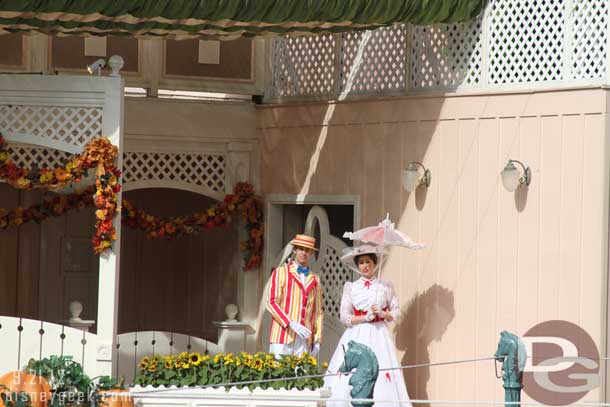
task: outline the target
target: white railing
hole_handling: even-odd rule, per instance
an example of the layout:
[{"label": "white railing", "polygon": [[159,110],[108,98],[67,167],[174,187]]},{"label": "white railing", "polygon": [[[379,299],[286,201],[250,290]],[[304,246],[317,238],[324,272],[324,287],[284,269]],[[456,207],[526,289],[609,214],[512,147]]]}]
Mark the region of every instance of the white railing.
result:
[{"label": "white railing", "polygon": [[117,342],[116,357],[117,355],[116,377],[124,377],[126,383],[132,384],[137,373],[137,367],[142,358],[146,356],[159,355],[174,355],[184,352],[198,352],[201,354],[214,354],[223,352],[223,348],[216,344],[203,339],[188,335],[177,333],[157,331],[145,331],[141,332],[136,332],[126,333],[118,335]]},{"label": "white railing", "polygon": [[52,355],[67,356],[72,356],[73,360],[81,364],[86,372],[91,375],[95,375],[97,335],[67,326],[31,319],[0,316],[0,366],[0,374],[23,369],[30,359],[41,359]]},{"label": "white railing", "polygon": [[[488,91],[514,89],[519,86],[560,86],[605,83],[608,79],[608,41],[610,5],[604,0],[490,0],[482,15],[469,22],[428,26],[399,25],[378,29],[367,35],[363,32],[301,37],[279,37],[271,40],[271,73],[266,96],[268,101],[303,99],[333,99],[349,88],[349,96],[401,94],[417,91]],[[352,84],[346,84],[346,78],[351,78]]]},{"label": "white railing", "polygon": [[[97,376],[96,359],[97,335],[89,332],[63,325],[42,321],[16,317],[0,316],[0,375],[12,371],[21,370],[26,367],[30,359],[37,360],[55,355],[62,356],[71,356],[73,360],[81,364],[88,375]],[[223,348],[219,345],[197,337],[178,333],[158,331],[145,331],[120,334],[117,338],[113,357],[117,362],[112,376],[125,378],[125,382],[129,384],[133,383],[139,363],[144,356],[161,355],[174,355],[183,352],[194,352],[214,354],[223,352]]]}]

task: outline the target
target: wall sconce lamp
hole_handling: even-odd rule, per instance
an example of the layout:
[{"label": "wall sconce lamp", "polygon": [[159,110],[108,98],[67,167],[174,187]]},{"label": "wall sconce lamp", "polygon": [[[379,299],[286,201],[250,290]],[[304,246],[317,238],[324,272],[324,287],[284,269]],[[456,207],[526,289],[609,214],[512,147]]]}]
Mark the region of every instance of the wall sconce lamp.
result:
[{"label": "wall sconce lamp", "polygon": [[[410,192],[417,188],[420,185],[424,185],[427,187],[429,187],[431,183],[431,175],[430,170],[425,168],[422,163],[416,161],[412,161],[407,164],[406,168],[402,172],[402,182],[404,189]],[[418,170],[420,166],[424,170],[423,176],[420,177]]]},{"label": "wall sconce lamp", "polygon": [[106,61],[103,59],[99,59],[87,66],[87,70],[90,74],[99,76],[101,75],[101,71],[106,65]]},{"label": "wall sconce lamp", "polygon": [[[504,168],[501,173],[503,185],[508,192],[513,192],[521,185],[529,186],[531,182],[532,177],[530,168],[525,166],[521,161],[509,159],[508,162]],[[518,163],[523,169],[523,173],[521,174],[516,166],[513,164]]]}]

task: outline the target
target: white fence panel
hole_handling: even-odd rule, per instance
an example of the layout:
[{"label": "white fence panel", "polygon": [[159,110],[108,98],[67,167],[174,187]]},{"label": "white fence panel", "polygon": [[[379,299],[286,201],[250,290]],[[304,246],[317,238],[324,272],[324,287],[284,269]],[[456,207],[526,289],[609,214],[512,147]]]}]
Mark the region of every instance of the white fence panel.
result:
[{"label": "white fence panel", "polygon": [[174,355],[184,352],[194,352],[214,354],[223,352],[222,348],[216,344],[197,337],[177,333],[157,331],[145,331],[120,334],[117,340],[118,347],[117,351],[118,359],[116,377],[124,377],[126,383],[132,383],[137,373],[137,367],[142,358],[146,356],[159,355]]},{"label": "white fence panel", "polygon": [[83,365],[86,373],[90,375],[95,375],[95,359],[96,335],[66,326],[37,320],[13,317],[0,317],[0,342],[2,346],[0,350],[0,374],[12,371],[23,369],[32,358],[37,360],[55,355],[72,356],[73,360]]}]

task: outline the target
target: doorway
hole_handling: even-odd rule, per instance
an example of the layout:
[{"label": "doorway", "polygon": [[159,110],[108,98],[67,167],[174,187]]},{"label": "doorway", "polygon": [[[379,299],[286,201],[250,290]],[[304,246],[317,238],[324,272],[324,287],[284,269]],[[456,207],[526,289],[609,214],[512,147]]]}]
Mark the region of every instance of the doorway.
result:
[{"label": "doorway", "polygon": [[[290,241],[297,233],[305,233],[314,236],[320,249],[311,265],[312,270],[320,275],[323,290],[324,324],[324,339],[319,356],[323,360],[329,360],[344,329],[339,319],[340,302],[344,283],[355,279],[355,272],[340,261],[343,249],[351,245],[351,241],[342,238],[344,231],[353,231],[359,227],[359,213],[360,209],[358,196],[346,196],[310,197],[306,200],[298,201],[296,196],[292,197],[281,196],[277,197],[269,196],[267,200],[267,226],[265,259],[262,278],[267,282],[273,268],[282,263],[291,253]],[[264,310],[265,293],[263,293],[260,311],[263,315],[259,329],[260,347],[265,351],[268,344],[270,317]]]}]

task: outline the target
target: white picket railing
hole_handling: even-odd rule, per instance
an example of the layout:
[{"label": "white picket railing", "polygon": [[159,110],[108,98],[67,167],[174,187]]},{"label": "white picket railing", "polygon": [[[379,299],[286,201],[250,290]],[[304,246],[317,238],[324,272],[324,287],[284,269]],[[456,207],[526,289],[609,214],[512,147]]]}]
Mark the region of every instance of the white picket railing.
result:
[{"label": "white picket railing", "polygon": [[53,355],[72,356],[75,361],[82,364],[86,372],[94,375],[96,358],[96,335],[91,333],[67,326],[52,323],[24,318],[0,316],[0,341],[2,345],[0,349],[0,374],[23,369],[30,359],[40,359]]},{"label": "white picket railing", "polygon": [[[11,371],[20,370],[26,367],[30,359],[42,359],[53,355],[64,356],[71,356],[73,360],[81,364],[87,374],[93,377],[97,374],[96,364],[96,354],[97,338],[95,334],[67,326],[48,322],[16,317],[0,316],[0,375]],[[139,363],[144,356],[178,354],[185,351],[214,354],[223,352],[222,347],[207,340],[184,334],[160,331],[129,332],[118,335],[113,356],[117,362],[113,376],[124,377],[127,384],[133,383]]]},{"label": "white picket railing", "polygon": [[212,354],[223,352],[222,347],[216,344],[203,339],[188,335],[177,333],[157,331],[144,331],[119,334],[117,340],[117,356],[116,377],[124,377],[126,383],[132,383],[137,373],[137,367],[142,358],[146,356],[159,355],[174,355],[184,352],[198,352],[203,355],[207,353]]}]

